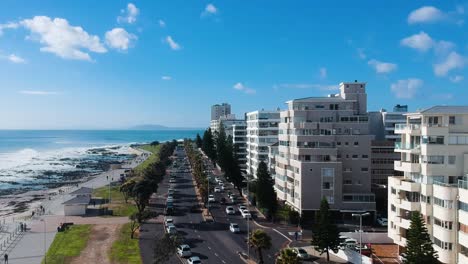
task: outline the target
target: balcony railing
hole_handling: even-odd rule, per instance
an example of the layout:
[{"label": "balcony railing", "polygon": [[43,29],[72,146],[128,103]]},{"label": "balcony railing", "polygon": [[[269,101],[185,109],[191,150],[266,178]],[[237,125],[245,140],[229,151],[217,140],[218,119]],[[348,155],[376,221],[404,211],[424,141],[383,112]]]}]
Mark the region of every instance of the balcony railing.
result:
[{"label": "balcony railing", "polygon": [[446,183],[441,181],[435,180],[433,180],[433,184],[436,185],[442,186],[445,187],[457,187],[458,185],[459,184],[453,183]]},{"label": "balcony railing", "polygon": [[458,180],[458,188],[462,188],[466,190],[468,190],[468,181],[462,180]]},{"label": "balcony railing", "polygon": [[420,144],[411,144],[399,142],[396,142],[395,145],[395,149],[404,150],[416,150],[420,149]]},{"label": "balcony railing", "polygon": [[420,124],[396,124],[395,127],[396,130],[419,130],[421,128]]}]

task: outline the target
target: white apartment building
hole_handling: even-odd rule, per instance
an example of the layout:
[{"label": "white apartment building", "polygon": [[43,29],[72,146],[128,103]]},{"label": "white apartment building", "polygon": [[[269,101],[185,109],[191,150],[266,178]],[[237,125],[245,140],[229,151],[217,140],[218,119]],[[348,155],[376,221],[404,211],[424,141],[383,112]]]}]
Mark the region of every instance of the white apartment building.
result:
[{"label": "white apartment building", "polygon": [[312,97],[292,100],[287,102],[288,109],[280,113],[281,121],[279,127],[279,139],[278,154],[275,158],[275,187],[278,197],[303,215],[312,216],[320,209],[320,202],[323,197],[327,198],[331,208],[336,214],[346,218],[351,218],[351,213],[367,211],[371,213],[375,212],[375,197],[371,190],[370,161],[371,141],[374,137],[369,134],[369,128],[367,110],[367,96],[365,90],[366,83],[356,82],[340,83],[340,93],[331,95],[327,97]]},{"label": "white apartment building", "polygon": [[247,156],[247,126],[245,121],[241,124],[236,124],[232,125],[233,140],[233,144],[237,150],[236,154],[238,159],[241,170],[245,172],[246,168]]},{"label": "white apartment building", "polygon": [[211,107],[211,120],[217,120],[221,117],[226,116],[231,114],[231,105],[227,103],[224,103],[220,104],[216,104]]},{"label": "white apartment building", "polygon": [[419,210],[422,214],[441,263],[468,263],[468,184],[466,177],[468,170],[468,106],[435,106],[430,108],[406,115],[406,124],[397,125],[394,132],[401,135],[401,143],[396,142],[395,151],[401,154],[401,161],[395,161],[395,170],[403,172],[403,176],[389,177],[388,200],[388,236],[404,250],[406,243],[407,230],[410,226],[410,213]]},{"label": "white apartment building", "polygon": [[268,146],[272,145],[278,142],[278,124],[280,120],[280,115],[279,110],[275,111],[269,111],[262,110],[246,113],[247,130],[247,151],[246,172],[255,178],[258,165],[261,161],[268,163]]}]

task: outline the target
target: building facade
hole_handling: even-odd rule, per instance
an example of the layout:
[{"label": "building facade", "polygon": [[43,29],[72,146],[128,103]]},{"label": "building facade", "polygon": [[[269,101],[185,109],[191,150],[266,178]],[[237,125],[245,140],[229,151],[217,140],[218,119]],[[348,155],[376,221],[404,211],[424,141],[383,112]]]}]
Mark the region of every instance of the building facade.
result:
[{"label": "building facade", "polygon": [[408,228],[409,230],[411,212],[418,211],[422,214],[441,263],[468,263],[468,184],[466,177],[468,170],[468,106],[437,106],[406,115],[407,122],[396,126],[395,133],[401,134],[401,142],[396,143],[395,149],[401,156],[401,161],[395,161],[395,170],[403,172],[403,176],[389,177],[388,200],[388,235],[404,252]]},{"label": "building facade", "polygon": [[280,119],[280,114],[279,110],[275,111],[269,111],[261,110],[247,113],[246,115],[247,131],[247,151],[246,172],[255,178],[258,166],[261,161],[268,163],[268,147],[278,142],[278,126]]},{"label": "building facade", "polygon": [[216,104],[211,107],[211,120],[218,120],[220,117],[230,115],[231,113],[231,105],[227,103],[224,103],[220,104]]},{"label": "building facade", "polygon": [[367,109],[367,95],[365,91],[365,83],[356,82],[352,83],[340,83],[340,93],[331,95],[327,97],[312,97],[287,101],[288,109],[280,113],[278,154],[275,158],[275,188],[280,199],[302,214],[314,214],[319,210],[322,197],[326,198],[330,204],[330,208],[343,217],[351,217],[352,212],[375,211],[375,195],[371,192],[370,159],[371,141],[373,137],[369,132]]},{"label": "building facade", "polygon": [[236,124],[232,125],[233,140],[233,144],[235,148],[237,158],[238,158],[240,168],[244,172],[246,171],[247,155],[247,125],[245,121],[241,124]]}]

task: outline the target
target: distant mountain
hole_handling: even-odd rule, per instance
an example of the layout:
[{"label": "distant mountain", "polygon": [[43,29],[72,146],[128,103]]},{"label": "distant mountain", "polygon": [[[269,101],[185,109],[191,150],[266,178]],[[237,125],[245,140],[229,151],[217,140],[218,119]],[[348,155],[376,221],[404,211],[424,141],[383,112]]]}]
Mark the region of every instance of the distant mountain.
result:
[{"label": "distant mountain", "polygon": [[190,130],[201,129],[199,128],[178,127],[169,127],[161,125],[155,124],[146,124],[142,125],[139,125],[128,128],[130,130]]}]

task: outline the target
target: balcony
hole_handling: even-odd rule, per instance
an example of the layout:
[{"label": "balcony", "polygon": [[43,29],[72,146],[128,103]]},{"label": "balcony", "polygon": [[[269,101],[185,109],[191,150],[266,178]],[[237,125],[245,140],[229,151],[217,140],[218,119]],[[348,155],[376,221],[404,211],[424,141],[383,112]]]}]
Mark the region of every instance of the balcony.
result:
[{"label": "balcony", "polygon": [[405,152],[416,153],[420,153],[421,147],[421,145],[419,144],[411,144],[399,142],[396,142],[395,145],[395,152],[400,152],[404,151]]},{"label": "balcony", "polygon": [[395,216],[394,218],[393,216],[393,221],[396,225],[405,229],[409,229],[410,225],[410,220],[405,218],[406,217],[400,216]]},{"label": "balcony", "polygon": [[399,207],[408,211],[420,211],[421,205],[419,201],[417,202],[412,201],[404,199],[399,198],[400,202]]},{"label": "balcony", "polygon": [[394,164],[394,169],[400,171],[408,172],[419,173],[421,172],[421,167],[420,163],[415,163],[399,161],[395,161]]},{"label": "balcony", "polygon": [[409,192],[419,192],[421,191],[421,187],[420,183],[418,183],[412,180],[403,178],[396,178],[395,182],[394,180],[395,188],[397,189]]},{"label": "balcony", "polygon": [[395,134],[404,134],[408,133],[415,134],[420,134],[421,132],[421,126],[418,124],[396,124],[395,127]]}]

